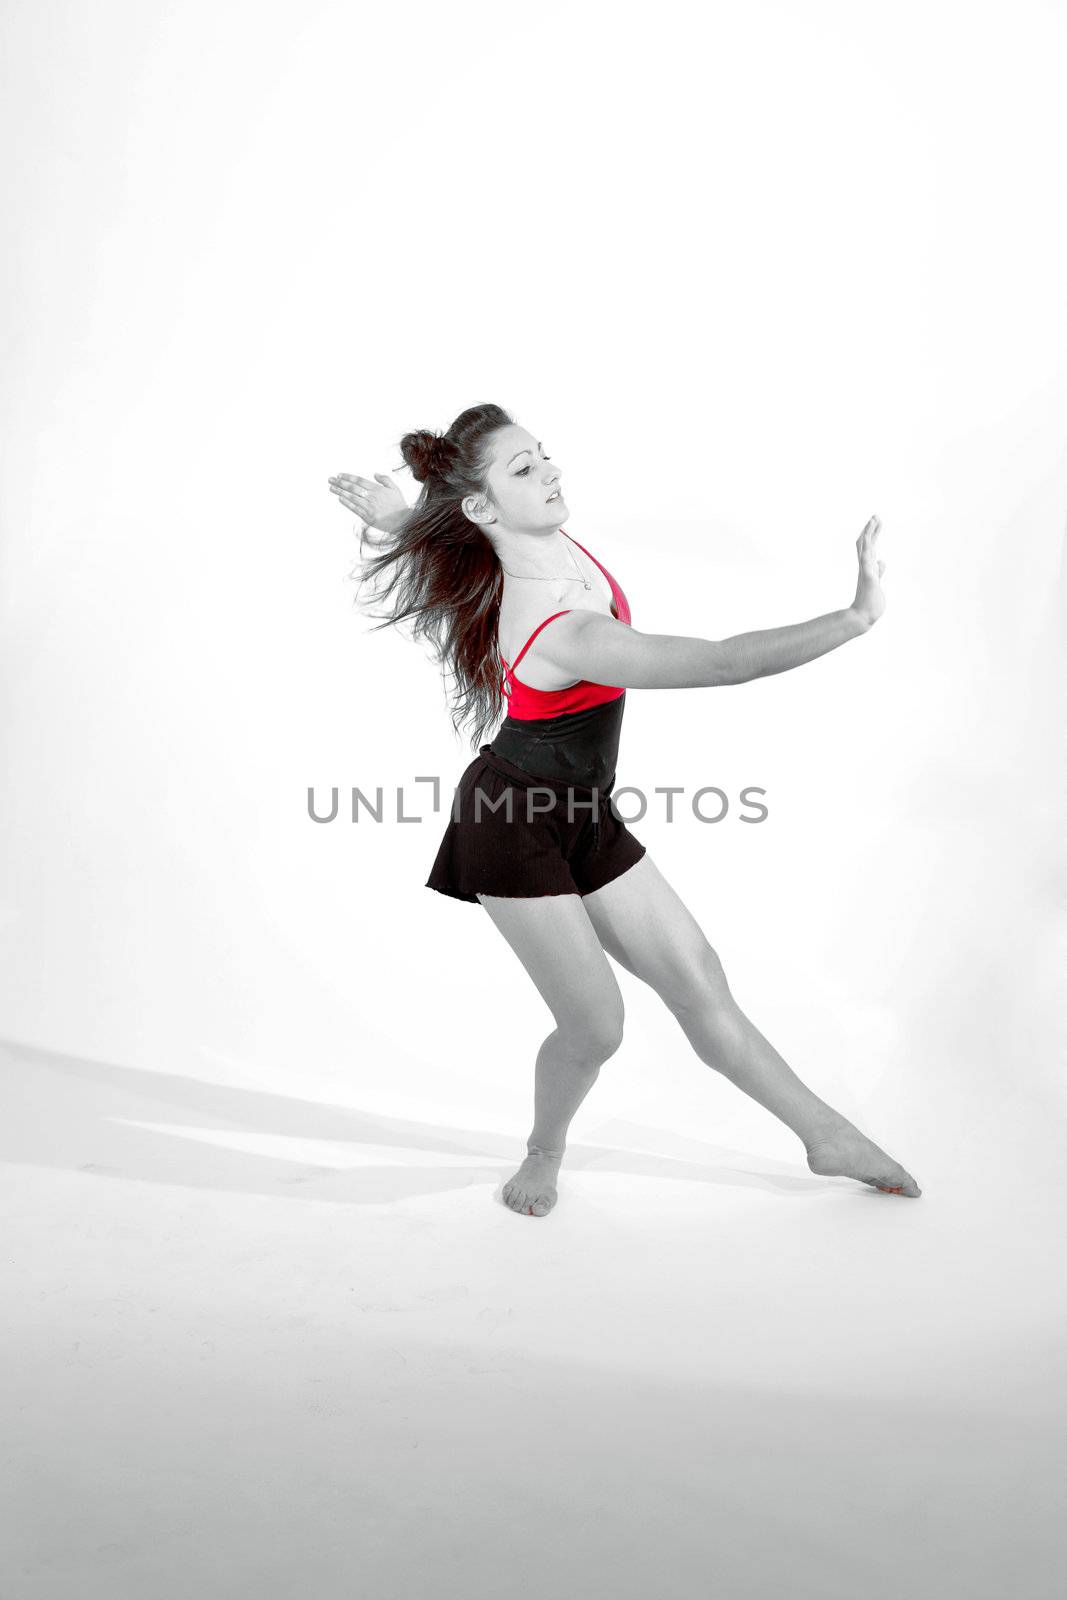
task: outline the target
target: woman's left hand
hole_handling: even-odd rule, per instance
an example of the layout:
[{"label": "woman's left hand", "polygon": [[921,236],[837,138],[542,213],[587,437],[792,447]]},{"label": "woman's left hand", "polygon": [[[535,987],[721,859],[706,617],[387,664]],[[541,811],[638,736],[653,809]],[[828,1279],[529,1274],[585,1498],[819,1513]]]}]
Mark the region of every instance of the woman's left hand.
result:
[{"label": "woman's left hand", "polygon": [[881,529],[880,519],[874,515],[867,523],[856,542],[859,569],[856,593],[850,609],[860,620],[865,628],[872,626],[883,614],[886,602],[880,581],[885,571],[885,562],[878,558],[878,539]]},{"label": "woman's left hand", "polygon": [[409,512],[409,508],[400,489],[387,474],[375,473],[376,482],[353,474],[342,473],[328,479],[330,491],[336,494],[342,505],[359,517],[368,528],[377,528],[388,533],[404,522]]}]

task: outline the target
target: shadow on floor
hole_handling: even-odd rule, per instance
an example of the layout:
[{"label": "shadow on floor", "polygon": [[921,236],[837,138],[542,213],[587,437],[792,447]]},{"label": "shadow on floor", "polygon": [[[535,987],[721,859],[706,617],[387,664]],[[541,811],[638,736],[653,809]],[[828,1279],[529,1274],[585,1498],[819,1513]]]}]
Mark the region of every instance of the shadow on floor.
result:
[{"label": "shadow on floor", "polygon": [[[0,1160],[200,1189],[368,1204],[451,1191],[510,1177],[522,1155],[522,1138],[444,1126],[188,1077],[77,1058],[18,1043],[0,1042],[4,1108],[0,1131]],[[863,1198],[877,1198],[868,1190],[839,1179],[818,1178],[802,1169],[724,1149],[686,1136],[617,1119],[599,1125],[606,1145],[571,1141],[567,1161],[570,1172],[597,1171],[761,1189],[803,1199],[842,1185]]]}]

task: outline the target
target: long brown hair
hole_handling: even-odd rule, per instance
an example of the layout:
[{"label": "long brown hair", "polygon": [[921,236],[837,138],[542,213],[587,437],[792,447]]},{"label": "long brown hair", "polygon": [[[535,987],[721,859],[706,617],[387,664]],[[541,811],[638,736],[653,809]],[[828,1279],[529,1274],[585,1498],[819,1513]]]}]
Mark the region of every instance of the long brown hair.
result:
[{"label": "long brown hair", "polygon": [[461,503],[466,494],[489,495],[490,436],[515,420],[497,404],[482,404],[463,411],[442,436],[425,429],[405,434],[399,442],[403,459],[423,488],[403,528],[375,541],[376,553],[364,558],[360,585],[388,574],[380,598],[396,603],[379,626],[395,626],[413,617],[412,639],[429,638],[444,676],[453,679],[451,714],[455,732],[468,720],[472,723],[471,746],[476,747],[503,711],[502,668],[497,635],[503,576],[497,553],[484,531],[464,514]]}]

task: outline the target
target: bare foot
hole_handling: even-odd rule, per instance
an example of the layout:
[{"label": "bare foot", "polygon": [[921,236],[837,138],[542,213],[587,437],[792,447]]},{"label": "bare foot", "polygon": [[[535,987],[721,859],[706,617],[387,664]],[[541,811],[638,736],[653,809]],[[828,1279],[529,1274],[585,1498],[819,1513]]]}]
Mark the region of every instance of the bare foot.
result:
[{"label": "bare foot", "polygon": [[884,1192],[897,1193],[910,1197],[920,1197],[921,1191],[913,1176],[843,1117],[816,1135],[805,1146],[810,1170],[818,1175],[841,1175],[867,1183]]},{"label": "bare foot", "polygon": [[516,1173],[503,1187],[502,1196],[506,1204],[515,1211],[538,1216],[547,1215],[558,1199],[555,1183],[563,1154],[555,1154],[529,1146],[530,1152]]}]

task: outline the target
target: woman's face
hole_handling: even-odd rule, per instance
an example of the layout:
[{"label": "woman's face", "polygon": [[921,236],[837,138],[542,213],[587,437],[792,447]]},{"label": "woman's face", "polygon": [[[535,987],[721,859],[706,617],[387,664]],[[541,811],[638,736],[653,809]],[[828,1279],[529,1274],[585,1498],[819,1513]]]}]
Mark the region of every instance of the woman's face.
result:
[{"label": "woman's face", "polygon": [[497,431],[492,438],[493,456],[489,469],[488,480],[493,497],[497,526],[507,532],[544,532],[559,527],[566,517],[567,508],[562,496],[560,466],[543,452],[540,442],[524,428],[512,423]]}]

